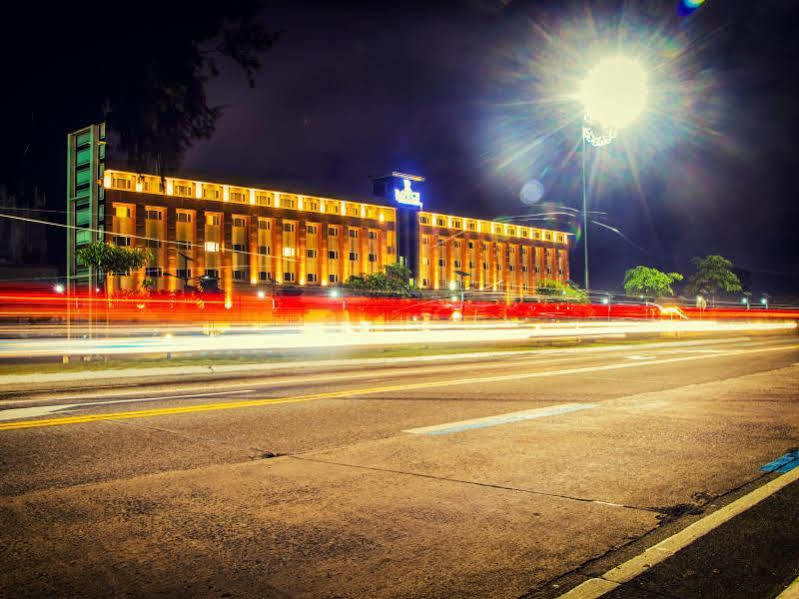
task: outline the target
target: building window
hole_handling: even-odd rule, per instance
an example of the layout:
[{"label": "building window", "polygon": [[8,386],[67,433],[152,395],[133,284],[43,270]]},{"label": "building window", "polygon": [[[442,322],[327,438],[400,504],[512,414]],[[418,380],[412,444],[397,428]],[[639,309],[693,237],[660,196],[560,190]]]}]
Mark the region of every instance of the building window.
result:
[{"label": "building window", "polygon": [[147,247],[151,249],[159,249],[163,246],[161,240],[153,239],[148,239],[146,243]]},{"label": "building window", "polygon": [[162,276],[162,268],[158,267],[150,267],[146,268],[146,277],[153,278],[158,278]]},{"label": "building window", "polygon": [[260,281],[264,281],[271,280],[271,273],[270,273],[266,271],[259,271],[259,279]]},{"label": "building window", "polygon": [[422,224],[427,224],[429,223],[429,219],[425,216],[420,216],[419,218],[419,222]]},{"label": "building window", "polygon": [[445,260],[443,259],[439,259],[438,262],[439,267],[444,267],[445,265]]},{"label": "building window", "polygon": [[264,255],[271,255],[271,247],[266,245],[261,245],[258,250],[259,254]]},{"label": "building window", "polygon": [[422,282],[422,286],[424,287],[428,287],[429,285],[429,280],[427,279],[423,279]]},{"label": "building window", "polygon": [[245,227],[246,225],[246,221],[244,218],[238,217],[234,217],[232,226],[235,227]]},{"label": "building window", "polygon": [[131,218],[131,208],[128,206],[115,206],[115,216],[118,218]]},{"label": "building window", "polygon": [[243,203],[245,200],[245,194],[241,191],[232,191],[232,189],[229,193],[230,200],[234,202]]},{"label": "building window", "polygon": [[126,247],[131,245],[131,241],[130,237],[124,236],[119,236],[119,235],[114,237],[114,241],[115,245],[122,247]]},{"label": "building window", "polygon": [[314,211],[318,211],[319,210],[319,206],[318,202],[314,200],[307,201],[306,208],[308,210]]},{"label": "building window", "polygon": [[283,223],[283,231],[286,232],[294,232],[295,230],[295,224],[286,222],[287,223]]},{"label": "building window", "polygon": [[296,249],[293,247],[288,246],[284,246],[282,252],[284,257],[294,257],[296,254]]},{"label": "building window", "polygon": [[443,227],[445,224],[444,219],[440,218],[436,219],[436,224],[439,226]]},{"label": "building window", "polygon": [[527,267],[524,265],[521,266],[521,271],[524,273],[528,272],[527,271]]},{"label": "building window", "polygon": [[314,235],[317,233],[317,229],[316,225],[307,225],[307,234],[310,235]]},{"label": "building window", "polygon": [[189,250],[191,247],[191,242],[187,240],[178,240],[177,239],[176,244],[177,249],[182,250]]},{"label": "building window", "polygon": [[509,272],[513,272],[514,270],[514,266],[511,264],[508,265],[508,270]]},{"label": "building window", "polygon": [[468,249],[474,249],[474,242],[470,241],[468,243]]},{"label": "building window", "polygon": [[176,278],[183,280],[187,280],[192,278],[191,271],[191,269],[177,269],[176,274]]},{"label": "building window", "polygon": [[389,254],[394,254],[394,247],[392,246],[387,246],[386,253]]},{"label": "building window", "polygon": [[218,279],[219,277],[219,271],[216,269],[209,269],[205,270],[204,278],[211,279]]},{"label": "building window", "polygon": [[372,253],[371,252],[368,256],[369,263],[370,262],[375,262],[377,261],[377,257],[376,254]]},{"label": "building window", "polygon": [[352,261],[357,261],[358,259],[358,253],[356,252],[349,252],[349,260]]},{"label": "building window", "polygon": [[233,251],[238,252],[245,252],[245,245],[243,244],[233,244]]},{"label": "building window", "polygon": [[467,226],[468,229],[472,231],[476,230],[476,224],[473,222],[469,222]]},{"label": "building window", "polygon": [[423,257],[422,260],[422,264],[425,265],[425,266],[430,264],[430,259],[427,257]]},{"label": "building window", "polygon": [[338,259],[339,255],[338,251],[336,250],[329,250],[328,253],[328,258],[332,260],[337,259]]},{"label": "building window", "polygon": [[177,215],[177,222],[187,223],[191,223],[192,221],[192,214],[187,212],[178,212]]},{"label": "building window", "polygon": [[189,185],[181,184],[174,184],[174,192],[176,195],[189,196],[189,197],[193,196],[192,190]]},{"label": "building window", "polygon": [[284,272],[283,279],[284,282],[294,282],[295,280],[295,273],[291,272]]},{"label": "building window", "polygon": [[337,283],[338,281],[338,275],[336,274],[329,274],[328,277],[328,281],[331,283]]},{"label": "building window", "polygon": [[242,270],[234,270],[233,273],[233,279],[237,281],[241,281],[245,280],[246,276],[246,272]]},{"label": "building window", "polygon": [[338,236],[338,229],[331,227],[329,228],[328,229],[328,236],[330,237],[334,237]]},{"label": "building window", "polygon": [[368,233],[369,239],[375,240],[373,239],[377,239],[377,232],[375,231],[369,231],[369,235]]},{"label": "building window", "polygon": [[256,194],[256,201],[258,205],[265,206],[272,206],[272,199],[270,195],[264,194]]},{"label": "building window", "polygon": [[258,224],[258,228],[261,230],[271,230],[271,222],[268,220],[263,219],[259,219]]},{"label": "building window", "polygon": [[281,197],[281,207],[286,208],[294,209],[295,207],[295,203],[294,199],[287,198],[283,197],[282,199]]},{"label": "building window", "polygon": [[488,266],[486,262],[483,262],[482,264],[482,268],[483,270],[487,270],[488,268]]},{"label": "building window", "polygon": [[218,242],[212,241],[206,241],[204,244],[204,248],[206,252],[218,252],[220,247]]},{"label": "building window", "polygon": [[216,226],[220,225],[220,215],[216,214],[207,214],[206,217],[206,224],[214,226]]},{"label": "building window", "polygon": [[425,245],[429,245],[429,236],[425,235],[423,236],[422,237],[422,244]]},{"label": "building window", "polygon": [[468,266],[470,269],[474,269],[475,265],[476,264],[472,261],[469,261]]},{"label": "building window", "polygon": [[461,244],[460,241],[453,241],[453,246],[456,250],[457,249],[461,248]]},{"label": "building window", "polygon": [[315,249],[307,249],[306,252],[307,258],[316,258],[317,256],[317,250]]},{"label": "building window", "polygon": [[358,238],[359,236],[358,230],[350,228],[348,233],[350,238]]},{"label": "building window", "polygon": [[454,268],[459,269],[461,268],[461,263],[459,260],[455,260],[454,263]]},{"label": "building window", "polygon": [[307,273],[307,281],[310,283],[314,283],[318,282],[318,275],[314,273]]},{"label": "building window", "polygon": [[162,221],[162,212],[159,210],[151,210],[147,209],[144,217],[148,220],[153,220]]}]

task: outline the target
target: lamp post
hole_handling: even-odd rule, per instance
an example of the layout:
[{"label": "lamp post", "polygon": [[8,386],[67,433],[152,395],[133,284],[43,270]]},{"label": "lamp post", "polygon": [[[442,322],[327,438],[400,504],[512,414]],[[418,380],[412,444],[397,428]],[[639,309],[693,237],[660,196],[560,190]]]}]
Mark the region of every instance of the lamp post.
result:
[{"label": "lamp post", "polygon": [[589,293],[588,226],[587,210],[588,196],[586,173],[586,142],[595,147],[600,147],[610,144],[620,131],[636,119],[646,106],[647,92],[647,76],[640,64],[631,59],[620,56],[613,56],[600,61],[589,73],[579,89],[578,98],[583,107],[583,121],[581,141],[582,149],[582,205],[584,248],[585,290]]}]

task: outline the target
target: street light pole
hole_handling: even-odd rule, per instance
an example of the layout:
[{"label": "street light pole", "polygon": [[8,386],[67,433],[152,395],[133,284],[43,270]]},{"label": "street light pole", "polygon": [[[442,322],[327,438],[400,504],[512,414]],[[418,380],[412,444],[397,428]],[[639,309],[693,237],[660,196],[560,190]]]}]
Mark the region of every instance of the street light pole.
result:
[{"label": "street light pole", "polygon": [[587,209],[587,193],[586,170],[586,138],[585,133],[581,127],[581,138],[582,150],[581,154],[582,168],[582,197],[583,219],[584,260],[584,271],[585,291],[589,294],[589,273],[588,250],[588,232]]}]

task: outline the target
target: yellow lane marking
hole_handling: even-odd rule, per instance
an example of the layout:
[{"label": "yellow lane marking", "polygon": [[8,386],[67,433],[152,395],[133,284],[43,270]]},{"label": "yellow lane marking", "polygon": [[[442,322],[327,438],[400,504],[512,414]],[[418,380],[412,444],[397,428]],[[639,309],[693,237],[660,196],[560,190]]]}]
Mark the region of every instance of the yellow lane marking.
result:
[{"label": "yellow lane marking", "polygon": [[622,369],[718,358],[723,357],[799,349],[799,343],[794,345],[748,350],[735,350],[721,354],[710,354],[686,356],[659,360],[635,361],[597,366],[579,367],[548,371],[542,371],[504,375],[443,380],[334,391],[284,398],[268,398],[173,407],[110,413],[89,414],[66,417],[4,422],[0,423],[0,431],[84,423],[107,420],[130,419],[255,407],[277,404],[305,402],[321,399],[328,399],[439,387],[490,383],[514,380],[579,374],[592,372]]},{"label": "yellow lane marking", "polygon": [[756,504],[799,479],[799,467],[772,480],[731,503],[688,526],[679,532],[654,545],[635,557],[606,572],[599,577],[589,579],[558,598],[560,599],[596,599],[648,570],[653,566],[665,560],[716,528],[752,507]]},{"label": "yellow lane marking", "polygon": [[776,599],[799,599],[799,578],[797,578],[781,593],[777,597]]}]

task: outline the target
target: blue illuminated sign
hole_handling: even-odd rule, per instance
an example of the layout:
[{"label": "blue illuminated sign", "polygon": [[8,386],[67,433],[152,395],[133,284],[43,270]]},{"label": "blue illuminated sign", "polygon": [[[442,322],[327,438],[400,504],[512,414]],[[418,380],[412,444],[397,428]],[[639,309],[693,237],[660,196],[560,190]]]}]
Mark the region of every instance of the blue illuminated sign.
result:
[{"label": "blue illuminated sign", "polygon": [[411,185],[411,181],[408,179],[403,179],[403,189],[394,189],[394,197],[395,201],[401,204],[422,208],[422,203],[420,197],[420,193],[412,190]]}]

